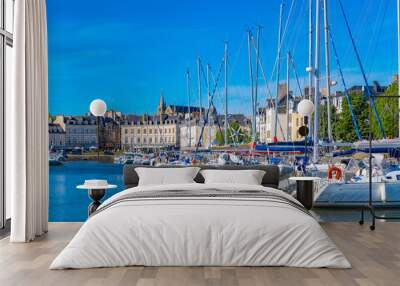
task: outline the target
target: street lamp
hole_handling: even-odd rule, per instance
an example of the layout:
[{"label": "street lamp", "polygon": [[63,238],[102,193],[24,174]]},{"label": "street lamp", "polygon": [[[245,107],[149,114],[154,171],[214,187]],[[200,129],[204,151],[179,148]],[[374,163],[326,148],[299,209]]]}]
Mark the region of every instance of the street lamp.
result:
[{"label": "street lamp", "polygon": [[314,111],[314,105],[312,101],[308,99],[302,99],[298,105],[298,113],[304,116],[311,116]]},{"label": "street lamp", "polygon": [[96,116],[97,120],[97,158],[99,162],[100,136],[99,131],[100,123],[99,121],[100,117],[104,116],[105,113],[107,109],[107,105],[106,104],[103,100],[99,99],[96,99],[92,101],[90,105],[90,111],[92,114],[92,115]]},{"label": "street lamp", "polygon": [[304,153],[306,160],[307,158],[307,136],[309,132],[307,125],[308,125],[308,120],[314,112],[315,107],[312,101],[308,99],[303,99],[298,105],[298,112],[299,114],[304,116],[304,126],[300,127],[299,131],[300,135],[304,136],[305,138],[305,149]]}]

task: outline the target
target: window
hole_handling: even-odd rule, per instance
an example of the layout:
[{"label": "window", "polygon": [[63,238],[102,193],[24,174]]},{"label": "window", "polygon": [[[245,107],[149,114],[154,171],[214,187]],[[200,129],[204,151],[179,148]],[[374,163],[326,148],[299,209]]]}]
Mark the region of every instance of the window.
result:
[{"label": "window", "polygon": [[[4,118],[5,104],[5,96],[11,92],[11,70],[12,66],[13,28],[14,0],[0,0],[0,61],[1,65],[0,72],[0,118]],[[10,194],[6,193],[6,189],[4,186],[4,145],[3,145],[5,137],[4,136],[5,124],[4,120],[1,120],[0,125],[0,228],[4,228],[6,220],[11,217],[10,208]]]}]

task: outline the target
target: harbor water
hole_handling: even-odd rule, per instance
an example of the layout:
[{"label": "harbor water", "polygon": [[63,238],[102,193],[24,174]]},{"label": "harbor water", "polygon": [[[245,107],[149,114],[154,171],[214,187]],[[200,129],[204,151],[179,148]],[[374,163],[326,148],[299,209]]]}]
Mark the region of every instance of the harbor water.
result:
[{"label": "harbor water", "polygon": [[[76,189],[76,186],[83,183],[87,179],[106,179],[109,183],[118,185],[118,188],[107,190],[105,199],[124,189],[122,172],[123,165],[93,161],[75,161],[73,162],[66,162],[59,166],[50,166],[49,191],[49,220],[55,222],[78,222],[87,220],[87,208],[91,201],[86,190]],[[317,201],[318,208],[313,209],[315,216],[322,221],[357,221],[361,210],[353,205],[360,205],[364,203],[368,200],[368,185],[364,184],[340,184],[338,185],[329,185],[326,189],[319,197]],[[387,215],[400,214],[400,185],[396,184],[374,184],[373,199],[378,202],[391,207],[379,211],[383,215]],[[349,206],[345,208],[336,208],[328,207],[336,204]]]}]

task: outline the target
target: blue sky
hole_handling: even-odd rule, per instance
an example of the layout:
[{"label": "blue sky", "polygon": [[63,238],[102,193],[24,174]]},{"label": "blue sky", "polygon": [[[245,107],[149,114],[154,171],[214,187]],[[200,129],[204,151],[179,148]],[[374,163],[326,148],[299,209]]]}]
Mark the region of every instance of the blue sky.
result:
[{"label": "blue sky", "polygon": [[[278,21],[280,0],[214,1],[147,1],[125,0],[116,1],[94,0],[48,0],[47,5],[48,17],[49,61],[49,106],[51,114],[81,114],[87,112],[91,100],[101,98],[105,100],[109,108],[127,113],[155,113],[161,89],[168,104],[187,104],[185,73],[188,68],[192,76],[193,103],[198,104],[197,89],[196,58],[200,56],[204,64],[210,63],[215,77],[222,58],[224,41],[229,41],[229,88],[230,93],[229,104],[230,112],[250,113],[250,102],[246,31],[250,28],[255,32],[256,25],[263,26],[260,51],[262,63],[272,91],[274,91],[275,77],[271,75],[276,57]],[[388,84],[397,68],[396,1],[392,0],[343,0],[364,65],[370,80],[377,80],[382,84]],[[294,58],[301,85],[306,85],[306,74],[308,43],[308,0],[285,0],[284,24],[293,1],[292,13],[288,23],[282,51],[283,55],[290,50]],[[348,85],[361,84],[362,80],[349,40],[337,0],[328,0],[330,23]],[[261,103],[265,100],[265,83],[260,79],[261,90],[259,98]],[[337,79],[338,73],[332,53],[331,62],[333,79]],[[217,94],[215,103],[220,110],[223,103],[222,95]],[[286,62],[282,60],[281,79],[286,77]],[[324,76],[324,53],[321,57],[322,76]],[[321,48],[323,44],[323,32],[321,28]],[[293,77],[290,85],[295,87]],[[203,104],[207,101],[204,93]],[[298,89],[292,88],[297,95]]]}]

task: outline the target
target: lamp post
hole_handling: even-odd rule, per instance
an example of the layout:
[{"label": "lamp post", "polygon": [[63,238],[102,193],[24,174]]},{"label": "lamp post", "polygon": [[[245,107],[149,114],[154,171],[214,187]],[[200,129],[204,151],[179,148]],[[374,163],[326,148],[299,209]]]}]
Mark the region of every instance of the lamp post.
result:
[{"label": "lamp post", "polygon": [[97,122],[97,158],[99,162],[100,155],[99,153],[100,151],[100,139],[99,128],[100,123],[99,121],[100,117],[104,116],[105,113],[107,109],[107,105],[106,104],[103,100],[99,99],[96,99],[92,101],[90,105],[90,111],[92,114],[92,115],[96,116]]},{"label": "lamp post", "polygon": [[313,113],[315,108],[313,102],[309,99],[303,99],[298,105],[298,112],[299,114],[304,116],[304,123],[305,125],[303,129],[304,129],[304,131],[302,135],[305,137],[305,150],[304,152],[306,160],[307,158],[307,136],[309,132],[307,125],[308,125],[308,119]]}]

